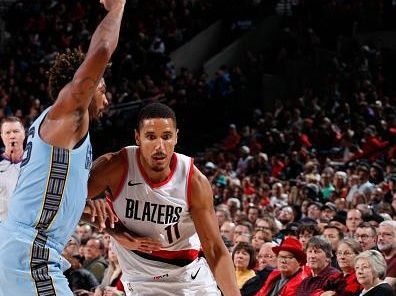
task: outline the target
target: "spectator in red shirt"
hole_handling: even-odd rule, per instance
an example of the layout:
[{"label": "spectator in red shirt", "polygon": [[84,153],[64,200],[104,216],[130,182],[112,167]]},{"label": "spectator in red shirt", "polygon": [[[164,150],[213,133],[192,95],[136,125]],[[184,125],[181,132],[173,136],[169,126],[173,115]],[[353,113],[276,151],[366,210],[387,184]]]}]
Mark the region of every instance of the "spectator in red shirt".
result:
[{"label": "spectator in red shirt", "polygon": [[302,268],[306,261],[306,256],[303,250],[302,244],[296,239],[288,236],[280,245],[272,248],[273,252],[277,255],[277,269],[271,272],[263,286],[255,296],[272,296],[276,295],[281,296],[290,296],[295,295],[296,289],[307,275],[304,272]]},{"label": "spectator in red shirt", "polygon": [[308,242],[306,249],[307,259],[307,265],[311,268],[312,274],[303,280],[297,289],[295,296],[312,296],[317,294],[321,289],[340,276],[340,272],[336,269],[330,265],[332,255],[332,251],[330,243],[326,240],[319,237],[312,237]]}]

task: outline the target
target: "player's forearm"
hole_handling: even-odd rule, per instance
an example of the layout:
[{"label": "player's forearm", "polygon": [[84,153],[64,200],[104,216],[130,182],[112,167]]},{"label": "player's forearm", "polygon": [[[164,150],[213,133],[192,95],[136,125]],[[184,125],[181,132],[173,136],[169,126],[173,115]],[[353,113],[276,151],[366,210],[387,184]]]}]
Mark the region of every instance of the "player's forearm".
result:
[{"label": "player's forearm", "polygon": [[121,2],[110,10],[95,31],[92,37],[90,45],[87,53],[87,57],[92,54],[93,55],[103,51],[104,48],[107,52],[107,59],[109,60],[117,45],[119,36],[120,29],[124,8],[125,2]]},{"label": "player's forearm", "polygon": [[223,293],[224,296],[240,296],[240,292],[238,287],[236,283],[236,279],[235,270],[231,258],[226,249],[222,249],[218,251],[215,251],[211,254],[209,256],[205,254],[209,265],[215,278],[218,285]]}]

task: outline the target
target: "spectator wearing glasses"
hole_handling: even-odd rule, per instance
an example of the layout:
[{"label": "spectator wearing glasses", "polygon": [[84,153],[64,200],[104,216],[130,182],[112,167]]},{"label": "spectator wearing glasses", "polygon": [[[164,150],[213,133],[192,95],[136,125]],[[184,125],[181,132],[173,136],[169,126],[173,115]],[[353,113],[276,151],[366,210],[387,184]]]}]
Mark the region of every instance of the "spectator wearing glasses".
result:
[{"label": "spectator wearing glasses", "polygon": [[376,230],[371,224],[367,222],[360,223],[356,230],[354,236],[355,240],[359,242],[363,250],[364,251],[372,249],[374,250],[378,250],[377,247],[377,234]]},{"label": "spectator wearing glasses", "polygon": [[384,221],[379,224],[378,233],[377,231],[378,239],[378,243],[377,241],[378,248],[384,256],[387,265],[386,276],[385,281],[389,283],[395,290],[396,286],[396,221]]},{"label": "spectator wearing glasses", "polygon": [[333,280],[328,282],[326,286],[323,287],[323,293],[319,292],[314,295],[329,296],[337,295],[348,296],[358,296],[363,288],[359,283],[356,278],[356,274],[354,268],[354,260],[357,255],[362,251],[362,247],[356,240],[352,239],[345,239],[340,242],[336,253],[338,264],[342,272],[339,277]]},{"label": "spectator wearing glasses", "polygon": [[277,255],[277,269],[270,274],[264,285],[256,295],[259,296],[289,296],[295,295],[296,289],[307,275],[303,270],[302,266],[306,263],[306,256],[303,250],[302,244],[296,239],[288,236],[280,245],[272,248],[273,252]]},{"label": "spectator wearing glasses", "polygon": [[355,269],[357,277],[358,282],[363,286],[363,292],[359,295],[366,296],[381,296],[385,295],[390,296],[394,296],[395,294],[390,285],[382,280],[385,278],[386,272],[387,267],[386,262],[380,252],[373,250],[369,250],[363,252],[357,256],[354,261],[355,265]]},{"label": "spectator wearing glasses", "polygon": [[90,238],[87,242],[84,248],[84,258],[83,267],[94,274],[99,283],[102,282],[105,270],[109,266],[103,256],[104,248],[104,244],[102,238]]},{"label": "spectator wearing glasses", "polygon": [[247,281],[245,283],[241,289],[241,296],[251,296],[255,295],[259,291],[263,284],[267,279],[269,275],[276,267],[277,263],[276,254],[273,252],[272,248],[276,246],[276,244],[272,242],[267,242],[262,245],[259,252],[257,256],[257,262],[258,262],[255,276]]}]

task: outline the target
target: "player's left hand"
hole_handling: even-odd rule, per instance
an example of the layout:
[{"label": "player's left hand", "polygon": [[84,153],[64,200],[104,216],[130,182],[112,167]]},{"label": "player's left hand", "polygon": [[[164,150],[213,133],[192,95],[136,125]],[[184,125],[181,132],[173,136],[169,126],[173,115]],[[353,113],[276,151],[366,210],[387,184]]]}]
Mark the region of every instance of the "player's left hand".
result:
[{"label": "player's left hand", "polygon": [[118,218],[114,213],[109,205],[106,201],[106,199],[88,199],[86,203],[86,206],[83,212],[89,214],[91,217],[91,221],[93,224],[97,218],[99,225],[99,231],[103,231],[106,227],[106,221],[109,220],[111,229],[112,228],[114,228],[114,222],[118,222]]},{"label": "player's left hand", "polygon": [[158,241],[148,237],[141,237],[131,233],[132,232],[128,233],[127,231],[123,231],[118,233],[113,233],[111,234],[114,239],[121,245],[125,248],[129,250],[134,250],[147,253],[152,253],[153,251],[157,251],[161,250],[162,246],[161,242]]}]

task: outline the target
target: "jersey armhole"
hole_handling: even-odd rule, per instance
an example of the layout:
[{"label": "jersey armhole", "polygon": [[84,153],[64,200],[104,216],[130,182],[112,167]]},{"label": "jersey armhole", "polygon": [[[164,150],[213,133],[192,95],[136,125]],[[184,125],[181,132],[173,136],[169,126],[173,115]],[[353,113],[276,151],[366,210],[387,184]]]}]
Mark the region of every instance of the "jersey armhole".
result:
[{"label": "jersey armhole", "polygon": [[119,183],[115,192],[113,195],[112,201],[114,202],[118,197],[125,183],[126,178],[128,174],[128,159],[127,152],[125,148],[124,147],[121,151],[121,155],[123,168],[123,172]]},{"label": "jersey armhole", "polygon": [[194,171],[194,160],[192,157],[190,160],[190,165],[188,173],[187,184],[187,208],[190,209],[191,201],[191,181]]}]

